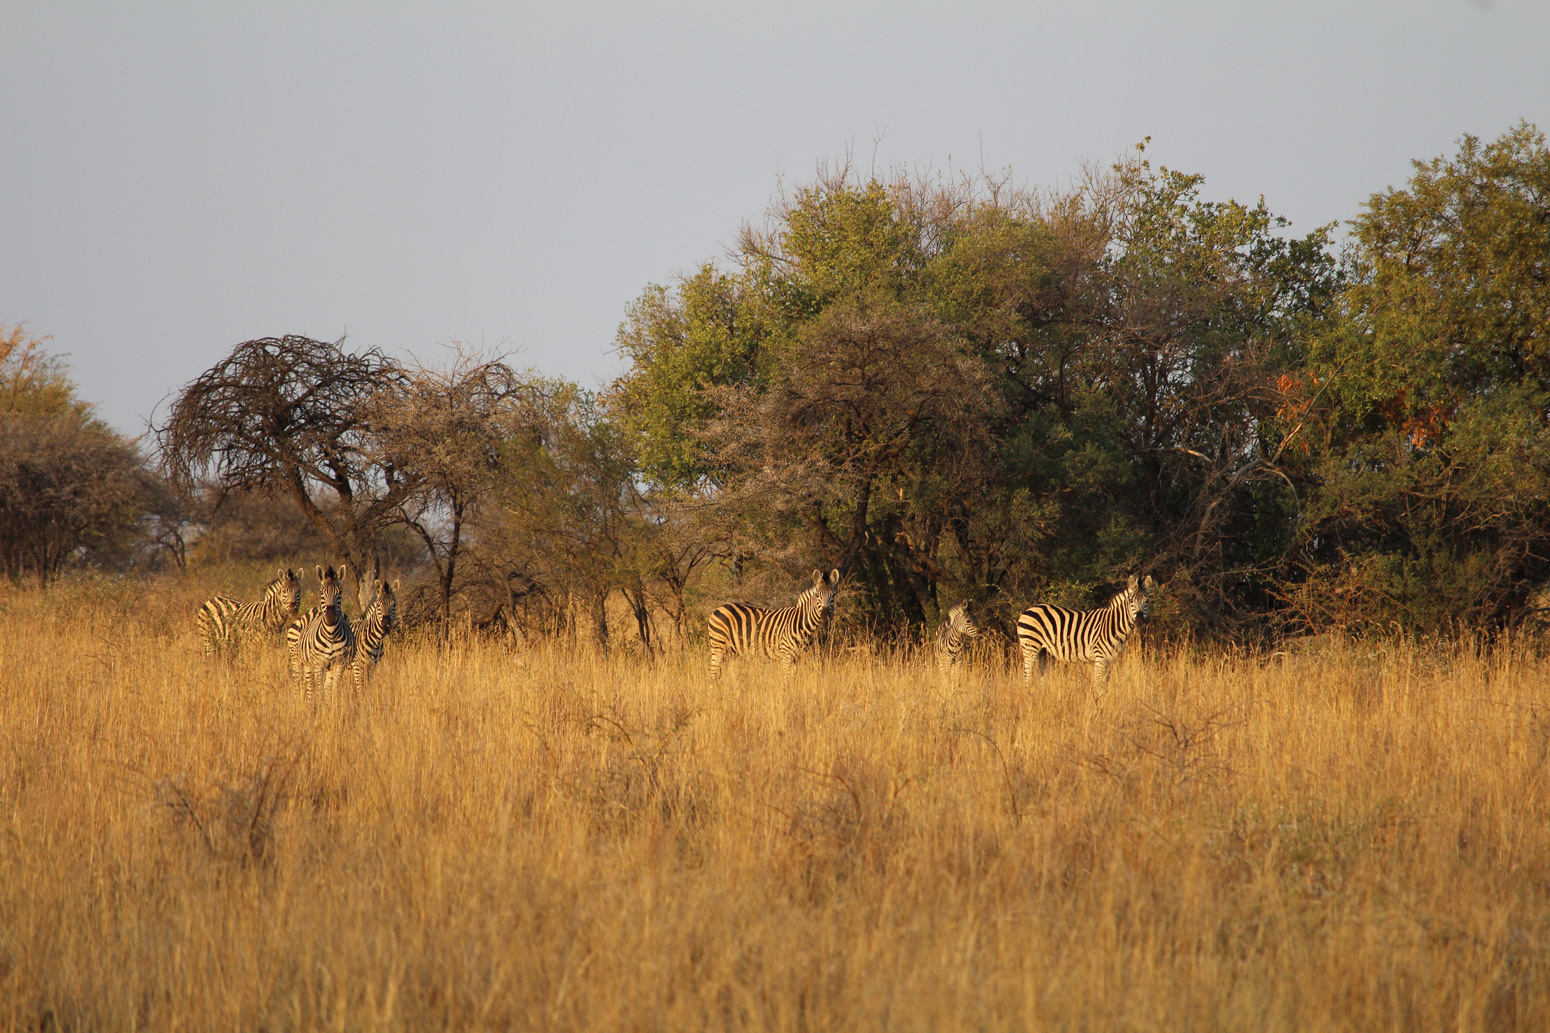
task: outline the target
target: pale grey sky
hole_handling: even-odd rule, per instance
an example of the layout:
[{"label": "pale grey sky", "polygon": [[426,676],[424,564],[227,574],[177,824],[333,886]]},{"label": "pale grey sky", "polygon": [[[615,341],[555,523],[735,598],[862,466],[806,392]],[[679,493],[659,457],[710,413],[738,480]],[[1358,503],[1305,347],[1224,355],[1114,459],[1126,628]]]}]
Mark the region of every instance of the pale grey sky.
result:
[{"label": "pale grey sky", "polygon": [[729,3],[707,4],[80,3],[7,0],[0,7],[0,323],[26,322],[69,360],[83,393],[115,427],[138,434],[159,402],[247,338],[294,333],[432,357],[450,339],[517,350],[519,362],[596,387],[621,369],[611,343],[626,305],[646,287],[722,255],[743,221],[763,214],[781,176],[793,186],[811,178],[817,162],[853,152],[869,167],[1010,168],[1025,185],[1063,185],[1089,160],[1107,162],[1148,134],[1154,161],[1207,176],[1207,197],[1264,198],[1298,230],[1353,217],[1368,194],[1406,179],[1410,160],[1451,153],[1461,133],[1493,138],[1523,117],[1550,130],[1550,3],[1545,0],[1246,3]]}]

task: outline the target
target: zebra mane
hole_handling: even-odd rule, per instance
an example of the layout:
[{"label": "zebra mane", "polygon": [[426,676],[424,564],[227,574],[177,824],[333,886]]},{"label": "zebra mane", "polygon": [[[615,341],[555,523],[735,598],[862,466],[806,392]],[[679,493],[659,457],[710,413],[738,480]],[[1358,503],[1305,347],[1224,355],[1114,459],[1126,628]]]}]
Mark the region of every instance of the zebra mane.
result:
[{"label": "zebra mane", "polygon": [[1128,584],[1112,597],[1110,601],[1105,605],[1105,609],[1118,610],[1124,608],[1130,599],[1140,593],[1140,585],[1127,583]]}]

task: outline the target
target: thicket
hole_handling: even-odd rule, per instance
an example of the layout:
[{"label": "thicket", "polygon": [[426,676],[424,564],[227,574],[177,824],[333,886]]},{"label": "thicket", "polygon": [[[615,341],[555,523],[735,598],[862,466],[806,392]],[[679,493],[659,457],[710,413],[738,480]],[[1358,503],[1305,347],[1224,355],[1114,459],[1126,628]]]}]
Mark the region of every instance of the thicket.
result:
[{"label": "thicket", "polygon": [[1550,573],[1550,155],[1542,132],[1525,122],[1489,144],[1466,135],[1453,155],[1416,163],[1409,183],[1373,194],[1341,240],[1333,223],[1298,236],[1264,204],[1205,200],[1202,177],[1150,166],[1143,150],[1062,192],[1028,191],[990,177],[866,179],[847,167],[826,170],[745,229],[728,257],[636,299],[617,335],[627,372],[598,394],[465,352],[436,367],[294,336],[247,341],[181,393],[157,435],[170,493],[142,519],[175,555],[256,557],[283,519],[358,569],[382,558],[423,570],[410,619],[464,619],[530,634],[584,633],[608,644],[610,607],[629,613],[632,635],[645,648],[694,628],[689,614],[726,596],[782,599],[812,566],[840,565],[848,574],[847,618],[885,637],[909,641],[961,597],[1004,619],[1037,597],[1090,604],[1126,573],[1147,569],[1167,586],[1155,609],[1198,635],[1250,638],[1324,629],[1498,627],[1524,619]]}]

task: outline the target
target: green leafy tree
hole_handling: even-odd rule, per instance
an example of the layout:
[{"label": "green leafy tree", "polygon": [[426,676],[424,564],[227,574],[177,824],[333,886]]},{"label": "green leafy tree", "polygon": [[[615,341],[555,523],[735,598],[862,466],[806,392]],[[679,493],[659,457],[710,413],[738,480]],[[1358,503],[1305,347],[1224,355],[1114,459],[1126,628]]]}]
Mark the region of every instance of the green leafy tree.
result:
[{"label": "green leafy tree", "polygon": [[1309,426],[1318,484],[1296,542],[1304,581],[1290,595],[1296,613],[1309,624],[1386,625],[1432,628],[1457,619],[1479,624],[1512,618],[1532,586],[1550,573],[1550,301],[1550,152],[1539,130],[1523,123],[1489,144],[1465,135],[1454,155],[1417,163],[1407,186],[1373,195],[1354,224],[1349,262],[1351,282],[1336,317],[1316,339],[1306,375],[1287,396]]},{"label": "green leafy tree", "polygon": [[652,287],[620,333],[632,366],[612,398],[645,455],[673,457],[642,467],[653,482],[680,490],[696,485],[732,562],[754,559],[807,570],[825,554],[855,563],[860,613],[875,626],[917,625],[932,616],[939,591],[1020,600],[1058,584],[1106,582],[1125,569],[1157,560],[1186,574],[1198,611],[1232,614],[1258,597],[1296,507],[1280,429],[1278,378],[1300,360],[1299,335],[1328,303],[1339,280],[1324,230],[1294,239],[1265,207],[1201,201],[1199,177],[1153,171],[1139,156],[1062,197],[1039,197],[996,182],[859,182],[841,170],[784,200],[764,228],[745,233],[731,274],[707,268],[672,292]]}]

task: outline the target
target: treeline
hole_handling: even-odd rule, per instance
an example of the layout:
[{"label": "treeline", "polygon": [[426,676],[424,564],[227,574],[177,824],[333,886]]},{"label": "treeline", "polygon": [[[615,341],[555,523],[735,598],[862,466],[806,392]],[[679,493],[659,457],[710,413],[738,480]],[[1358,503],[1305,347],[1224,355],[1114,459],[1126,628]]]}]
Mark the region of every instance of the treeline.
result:
[{"label": "treeline", "polygon": [[1202,178],[1150,166],[1142,152],[1061,192],[1027,192],[998,179],[867,180],[842,167],[778,201],[763,223],[745,230],[728,260],[641,295],[617,337],[630,369],[597,395],[471,354],[432,368],[294,336],[246,342],[181,393],[157,435],[164,511],[177,499],[190,522],[143,510],[139,527],[183,526],[197,556],[217,541],[218,514],[280,505],[325,548],[355,564],[385,553],[423,568],[422,619],[467,618],[533,632],[608,635],[610,604],[629,615],[644,646],[694,627],[685,617],[726,596],[780,598],[814,566],[840,565],[848,574],[847,618],[886,638],[909,639],[963,597],[1006,615],[1039,598],[1085,604],[1128,572],[1147,570],[1165,584],[1166,607],[1197,634],[1249,638],[1330,628],[1501,626],[1523,618],[1550,568],[1550,154],[1540,131],[1525,123],[1489,144],[1466,136],[1454,155],[1417,163],[1407,185],[1372,195],[1338,248],[1333,224],[1298,237],[1264,205],[1202,200]]},{"label": "treeline", "polygon": [[1026,194],[996,182],[857,182],[844,168],[780,202],[764,226],[744,232],[730,269],[709,265],[671,289],[652,289],[633,308],[619,340],[634,366],[618,386],[614,405],[648,482],[684,500],[729,556],[751,563],[798,554],[840,556],[860,589],[858,604],[878,628],[898,632],[932,619],[943,602],[967,596],[1013,611],[1038,596],[1085,601],[1085,589],[1146,568],[1164,580],[1182,619],[1202,633],[1250,636],[1333,627],[1491,625],[1515,620],[1550,569],[1550,282],[1550,156],[1540,131],[1525,123],[1490,144],[1466,136],[1454,156],[1416,164],[1409,184],[1371,196],[1337,256],[1331,226],[1297,237],[1263,205],[1202,201],[1200,177],[1150,167],[1141,153],[1064,193]]}]

